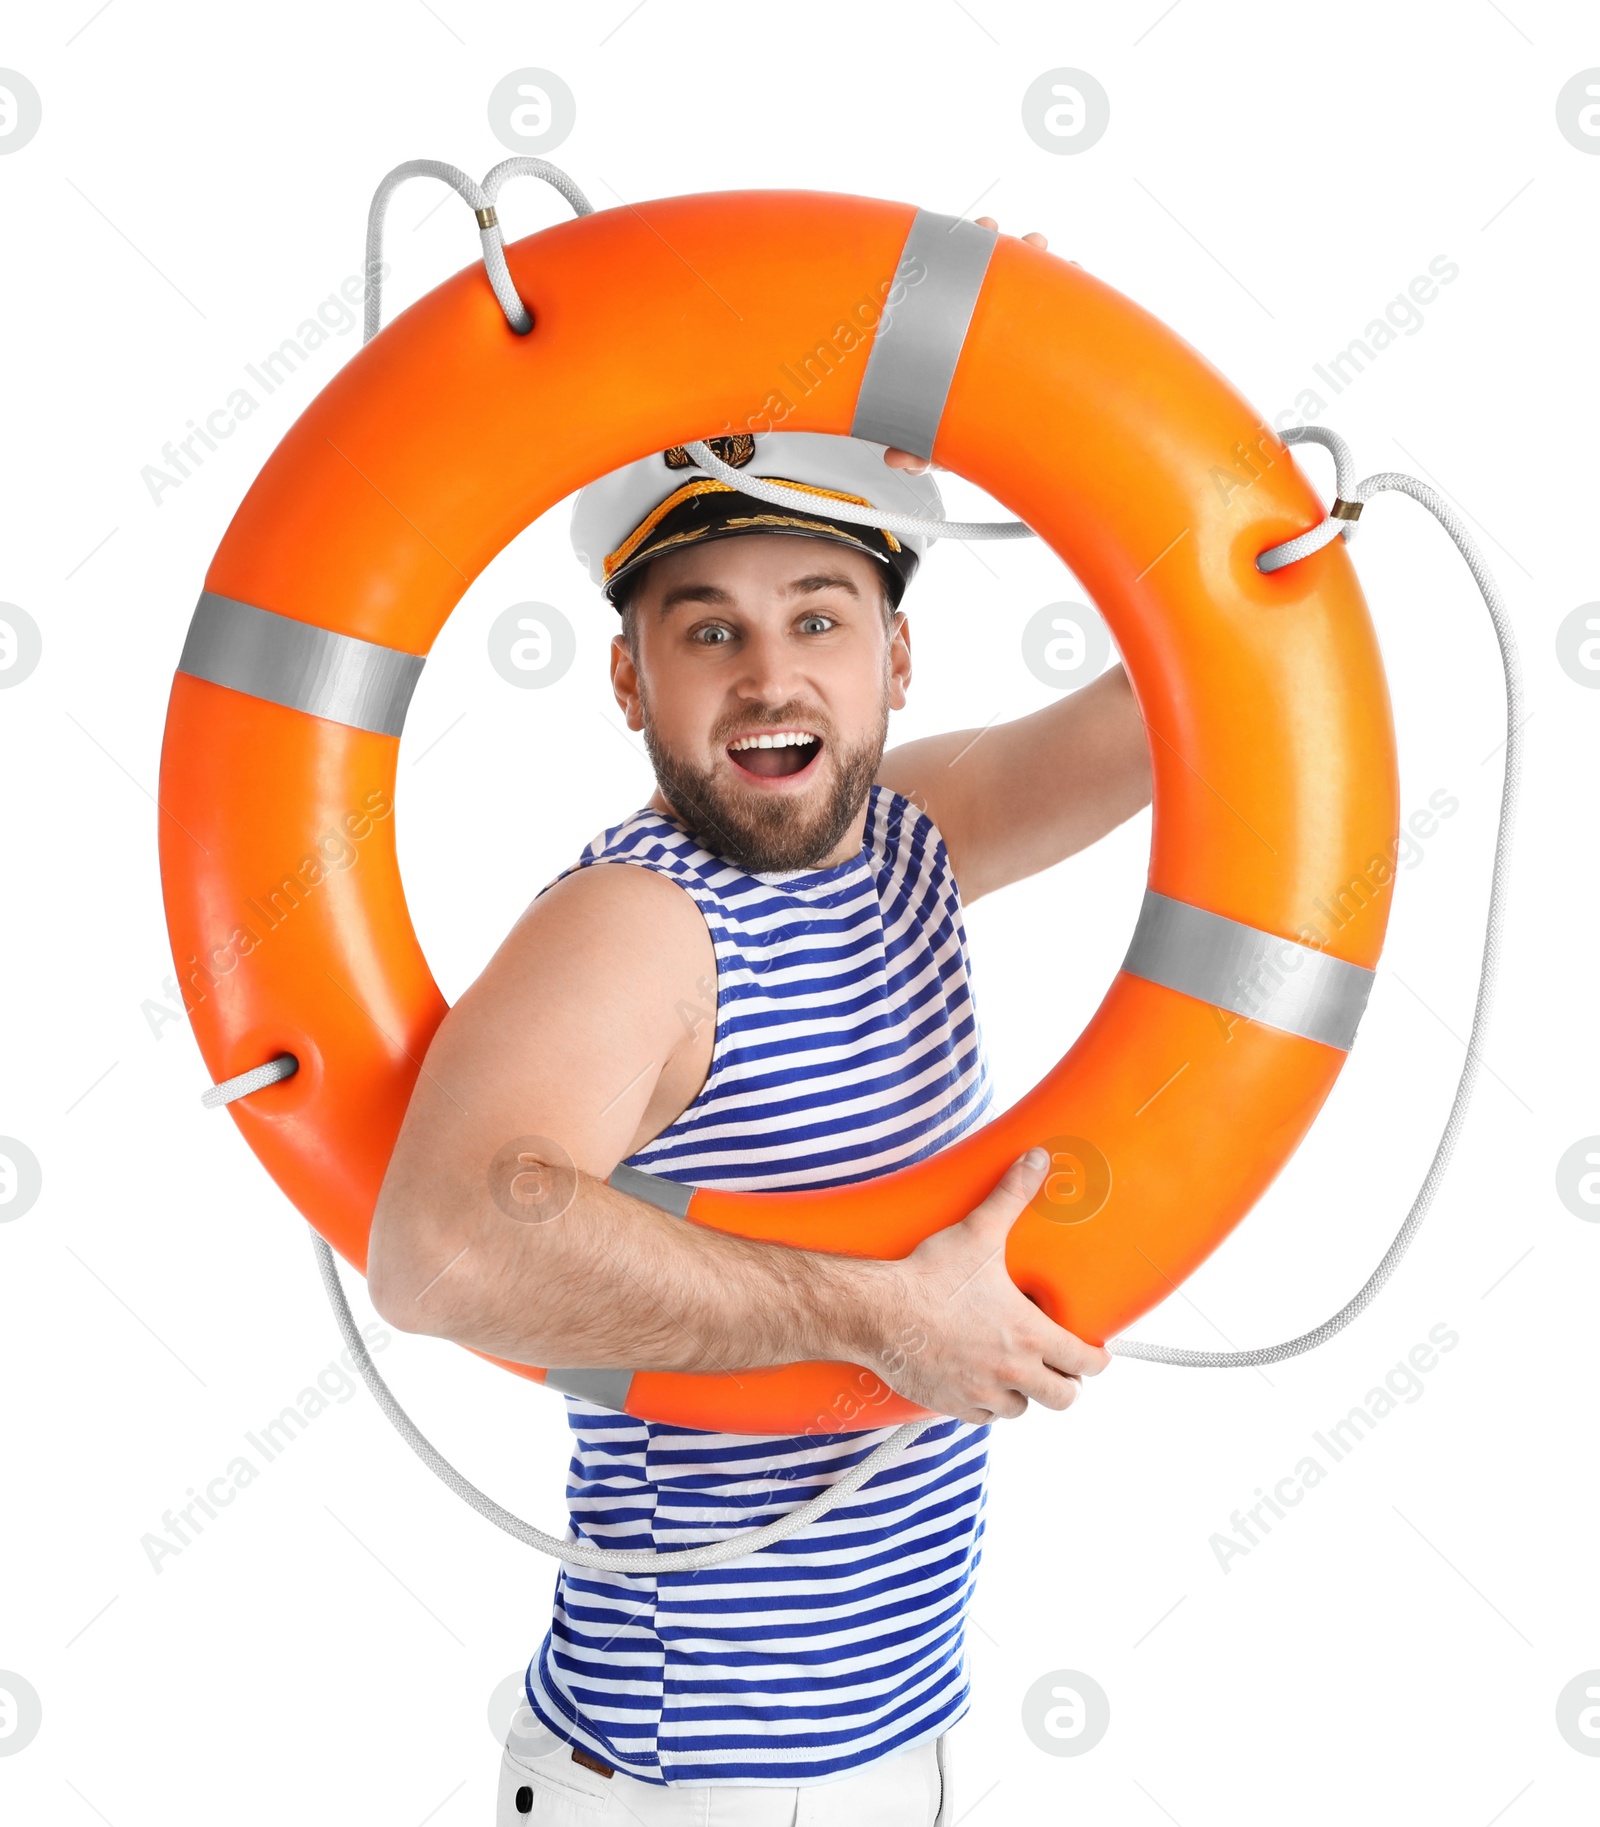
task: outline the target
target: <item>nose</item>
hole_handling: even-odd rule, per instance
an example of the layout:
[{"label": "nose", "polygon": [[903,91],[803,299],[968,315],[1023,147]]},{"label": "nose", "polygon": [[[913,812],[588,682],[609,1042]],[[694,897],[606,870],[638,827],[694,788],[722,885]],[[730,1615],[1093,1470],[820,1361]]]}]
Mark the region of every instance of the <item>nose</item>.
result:
[{"label": "nose", "polygon": [[782,631],[756,629],[747,634],[734,688],[743,706],[760,705],[775,708],[787,705],[803,696],[806,673],[801,656]]}]

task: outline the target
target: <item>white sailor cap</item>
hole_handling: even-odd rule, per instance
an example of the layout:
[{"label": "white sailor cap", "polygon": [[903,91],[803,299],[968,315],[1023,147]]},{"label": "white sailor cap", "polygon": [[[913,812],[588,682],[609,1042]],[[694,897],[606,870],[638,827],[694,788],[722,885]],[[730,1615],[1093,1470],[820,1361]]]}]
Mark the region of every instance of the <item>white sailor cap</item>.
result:
[{"label": "white sailor cap", "polygon": [[901,534],[828,516],[828,498],[929,518],[943,518],[941,495],[931,474],[915,474],[886,465],[883,444],[830,434],[774,431],[712,438],[706,441],[722,461],[751,475],[792,486],[817,496],[814,514],[775,505],[743,494],[702,469],[682,446],[649,455],[604,476],[578,492],[570,526],[573,549],[594,582],[615,605],[615,585],[656,556],[687,544],[747,533],[781,533],[821,538],[849,546],[882,563],[891,601],[896,607],[931,537]]}]

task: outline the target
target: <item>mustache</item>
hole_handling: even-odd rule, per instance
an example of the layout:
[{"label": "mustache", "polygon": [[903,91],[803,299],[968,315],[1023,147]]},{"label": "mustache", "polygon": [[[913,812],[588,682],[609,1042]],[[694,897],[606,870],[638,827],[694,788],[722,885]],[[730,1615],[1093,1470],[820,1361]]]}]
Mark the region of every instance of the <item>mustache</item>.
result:
[{"label": "mustache", "polygon": [[714,735],[713,741],[720,745],[741,734],[750,733],[762,733],[795,727],[815,731],[826,743],[836,741],[831,720],[803,709],[789,708],[777,715],[767,716],[760,713],[750,713],[728,722],[725,727]]}]

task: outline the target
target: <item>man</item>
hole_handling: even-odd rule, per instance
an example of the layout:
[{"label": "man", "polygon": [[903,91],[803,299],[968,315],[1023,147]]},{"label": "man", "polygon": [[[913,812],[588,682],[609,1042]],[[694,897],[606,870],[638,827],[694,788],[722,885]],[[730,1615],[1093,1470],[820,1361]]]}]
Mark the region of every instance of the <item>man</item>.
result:
[{"label": "man", "polygon": [[[946,1822],[943,1735],[969,1704],[962,1630],[979,1559],[988,1425],[1037,1401],[1060,1410],[1109,1357],[1051,1323],[1006,1277],[1003,1240],[1044,1174],[1024,1156],[972,1215],[891,1263],[796,1251],[690,1226],[605,1184],[618,1161],[690,1183],[761,1190],[859,1181],[938,1151],[988,1115],[992,1093],[967,968],[962,905],[1074,854],[1150,801],[1143,728],[1121,667],[1031,717],[884,749],[889,711],[905,705],[912,660],[902,598],[925,544],[828,516],[830,497],[936,515],[938,488],[910,456],[846,438],[781,432],[714,441],[725,462],[817,492],[815,514],[771,507],[704,476],[682,449],[646,457],[581,492],[573,542],[624,621],[611,649],[611,683],[631,729],[642,730],[658,783],[650,799],[544,888],[433,1038],[371,1228],[370,1293],[386,1321],[526,1363],[711,1372],[825,1358],[872,1366],[895,1390],[944,1417],[856,1495],[779,1547],[708,1571],[647,1577],[561,1569],[551,1633],[533,1659],[501,1773],[500,1821],[717,1821]],[[801,1502],[869,1452],[887,1431],[780,1439],[715,1434],[645,1422],[568,1395],[575,1446],[568,1486],[574,1537],[609,1547],[675,1549],[760,1525]],[[491,1163],[510,1140],[541,1152],[560,1195],[519,1223],[495,1201]]]}]

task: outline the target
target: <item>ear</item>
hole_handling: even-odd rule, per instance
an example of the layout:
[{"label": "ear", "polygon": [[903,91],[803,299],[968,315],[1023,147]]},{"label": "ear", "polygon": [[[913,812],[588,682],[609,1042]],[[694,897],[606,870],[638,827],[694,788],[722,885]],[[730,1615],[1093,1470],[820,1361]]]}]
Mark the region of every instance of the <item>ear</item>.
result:
[{"label": "ear", "polygon": [[889,633],[889,701],[891,709],[904,709],[912,673],[912,661],[910,647],[910,627],[908,615],[903,609],[893,611],[893,620]]},{"label": "ear", "polygon": [[635,731],[643,730],[643,723],[638,672],[624,636],[619,631],[612,639],[610,651],[610,674],[614,695],[619,706],[623,710],[628,727]]}]

